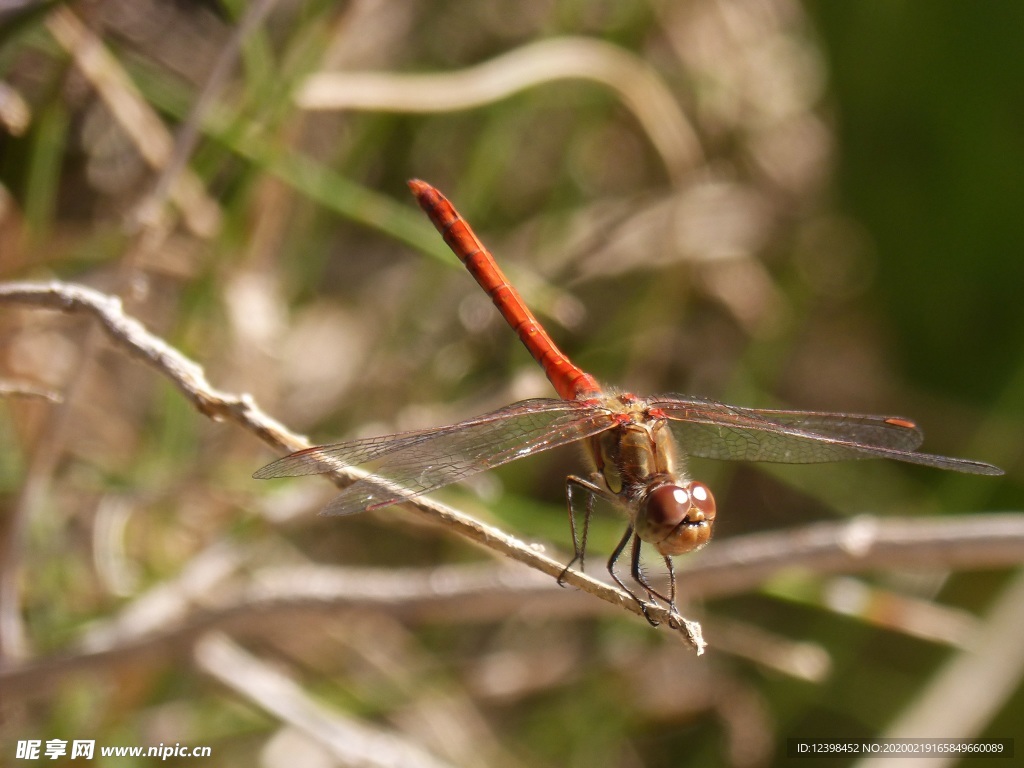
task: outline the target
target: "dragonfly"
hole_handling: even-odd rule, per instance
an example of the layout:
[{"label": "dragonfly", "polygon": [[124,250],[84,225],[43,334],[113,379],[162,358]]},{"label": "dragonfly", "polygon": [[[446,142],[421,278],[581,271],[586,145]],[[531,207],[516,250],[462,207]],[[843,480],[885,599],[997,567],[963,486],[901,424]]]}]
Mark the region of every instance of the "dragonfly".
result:
[{"label": "dragonfly", "polygon": [[[583,570],[588,526],[595,502],[601,498],[626,513],[626,528],[606,563],[613,581],[636,600],[649,622],[648,606],[663,601],[675,614],[676,580],[672,557],[703,548],[711,538],[718,508],[710,487],[689,475],[687,457],[801,464],[859,459],[884,458],[971,474],[998,475],[1003,471],[989,463],[918,452],[924,434],[914,421],[905,417],[739,407],[699,397],[670,394],[642,397],[602,386],[561,351],[502,272],[491,254],[445,196],[425,181],[411,180],[408,184],[419,205],[540,366],[559,397],[530,399],[451,425],[310,447],[268,464],[253,474],[258,479],[321,474],[368,464],[370,473],[347,487],[327,505],[322,514],[343,515],[382,508],[426,494],[503,464],[572,443],[583,444],[588,472],[566,477],[566,497],[575,554],[558,581],[578,562]],[[641,549],[646,543],[662,557],[668,577],[666,594],[650,582],[641,565]],[[640,594],[625,583],[617,565],[628,546],[631,582],[640,587]],[[582,532],[575,524],[582,505]]]}]

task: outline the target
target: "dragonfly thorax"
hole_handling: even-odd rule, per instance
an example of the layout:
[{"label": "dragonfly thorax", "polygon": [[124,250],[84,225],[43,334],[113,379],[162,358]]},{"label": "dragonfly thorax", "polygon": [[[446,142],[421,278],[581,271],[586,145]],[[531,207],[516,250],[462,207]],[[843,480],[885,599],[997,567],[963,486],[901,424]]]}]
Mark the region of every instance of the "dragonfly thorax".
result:
[{"label": "dragonfly thorax", "polygon": [[664,419],[649,417],[644,402],[631,402],[624,408],[616,409],[614,413],[619,422],[616,426],[592,438],[589,446],[595,466],[609,491],[631,506],[651,487],[657,477],[668,477],[677,482],[684,472],[682,457]]},{"label": "dragonfly thorax", "polygon": [[642,400],[623,401],[626,408],[616,411],[621,421],[616,427],[595,437],[590,445],[597,467],[609,491],[617,496],[629,510],[636,533],[640,539],[654,545],[662,555],[669,556],[693,551],[707,544],[711,537],[716,511],[715,499],[707,485],[685,478],[682,455],[664,418],[654,417]]}]

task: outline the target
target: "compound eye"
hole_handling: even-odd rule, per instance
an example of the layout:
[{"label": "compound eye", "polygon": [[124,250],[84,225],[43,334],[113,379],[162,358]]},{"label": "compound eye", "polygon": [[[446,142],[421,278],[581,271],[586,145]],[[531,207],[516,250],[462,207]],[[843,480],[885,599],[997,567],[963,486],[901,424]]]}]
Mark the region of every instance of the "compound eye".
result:
[{"label": "compound eye", "polygon": [[704,483],[697,481],[693,481],[687,485],[692,504],[708,522],[713,521],[716,515],[716,503],[709,487]]},{"label": "compound eye", "polygon": [[641,539],[655,544],[659,552],[664,555],[678,555],[701,548],[710,540],[717,507],[708,485],[694,481],[681,486],[667,484],[659,486],[651,491],[637,515],[636,530]]},{"label": "compound eye", "polygon": [[683,522],[692,506],[690,495],[685,487],[669,484],[664,484],[656,487],[650,491],[642,503],[635,524],[636,532],[642,540],[654,543],[660,542],[670,535],[675,528]]}]

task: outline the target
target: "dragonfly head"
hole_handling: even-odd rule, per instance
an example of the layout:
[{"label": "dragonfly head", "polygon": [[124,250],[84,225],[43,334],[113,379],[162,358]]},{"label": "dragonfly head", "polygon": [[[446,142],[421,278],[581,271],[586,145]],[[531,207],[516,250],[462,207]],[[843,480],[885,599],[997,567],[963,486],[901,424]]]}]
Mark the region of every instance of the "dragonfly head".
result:
[{"label": "dragonfly head", "polygon": [[662,555],[677,555],[696,550],[707,544],[711,537],[716,513],[715,500],[708,486],[698,481],[691,481],[681,485],[666,483],[653,486],[641,501],[635,522],[635,529],[641,540],[653,543]]}]

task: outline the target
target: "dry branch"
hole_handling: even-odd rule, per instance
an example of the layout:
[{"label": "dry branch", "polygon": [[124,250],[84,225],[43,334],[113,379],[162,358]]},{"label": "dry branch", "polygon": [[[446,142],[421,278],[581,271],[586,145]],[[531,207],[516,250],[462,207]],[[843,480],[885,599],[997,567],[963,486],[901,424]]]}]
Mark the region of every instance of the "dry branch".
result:
[{"label": "dry branch", "polygon": [[[204,633],[215,630],[239,634],[268,631],[302,615],[337,616],[347,611],[381,610],[411,621],[469,622],[498,621],[522,609],[534,616],[574,617],[609,610],[573,590],[559,589],[553,580],[518,566],[488,564],[417,569],[366,569],[320,566],[266,568],[255,571],[249,580],[233,589],[213,590],[207,580],[197,591],[215,594],[189,607],[176,601],[165,621],[146,624],[127,619],[135,603],[115,618],[91,628],[77,648],[49,657],[0,667],[0,689],[21,694],[43,691],[72,673],[110,669],[155,654],[165,655],[184,652]],[[942,569],[983,569],[1007,567],[1024,562],[1024,513],[1006,513],[942,519],[858,519],[841,523],[821,523],[795,530],[720,540],[714,547],[686,560],[678,581],[689,599],[700,600],[750,592],[780,573],[797,568],[816,573],[849,574],[897,568]],[[215,560],[239,564],[248,558],[239,553],[218,552]]]},{"label": "dry branch", "polygon": [[[388,610],[416,620],[495,620],[529,600],[532,609],[563,616],[594,612],[593,604],[582,602],[578,593],[557,588],[553,580],[514,567],[474,566],[440,568],[427,571],[388,571],[335,568],[307,568],[257,572],[251,584],[176,618],[158,630],[133,631],[131,622],[121,624],[122,629],[108,634],[102,647],[79,648],[58,656],[0,667],[0,687],[7,689],[40,686],[69,672],[114,666],[150,652],[182,649],[208,629],[239,629],[292,613],[333,612],[347,608]],[[800,568],[817,573],[852,573],[889,568],[974,569],[1010,566],[1024,562],[1024,513],[916,519],[857,518],[849,522],[816,524],[799,530],[759,534],[722,541],[687,560],[679,578],[682,598],[709,598],[749,591],[783,570]],[[23,304],[92,315],[114,342],[167,377],[205,416],[233,421],[278,449],[297,450],[309,444],[264,413],[248,396],[224,393],[209,385],[202,368],[123,313],[119,299],[83,286],[53,283],[0,283],[0,303]],[[427,499],[417,499],[408,506],[480,544],[552,577],[560,574],[563,565],[501,531]],[[567,583],[637,614],[636,603],[625,593],[577,572],[568,573]],[[694,647],[703,647],[698,624],[681,625]],[[340,481],[354,480],[357,472],[337,472]],[[658,619],[673,620],[663,609],[651,611]]]},{"label": "dry branch", "polygon": [[[164,375],[205,415],[215,420],[233,421],[274,447],[292,451],[309,447],[309,443],[264,413],[248,395],[235,395],[216,390],[207,380],[202,367],[147,330],[140,322],[125,314],[120,299],[87,287],[53,281],[48,283],[0,283],[0,303],[26,304],[68,312],[80,312],[92,315],[114,342]],[[483,524],[456,510],[425,498],[418,498],[405,503],[409,508],[491,550],[556,578],[563,573],[564,565],[546,556],[534,548],[494,527]],[[633,596],[576,571],[564,574],[564,581],[606,601],[639,615],[643,613]],[[699,654],[704,648],[700,625],[660,606],[648,606],[650,617],[680,631]],[[358,470],[339,470],[332,474],[337,483],[348,484],[363,475]]]},{"label": "dry branch", "polygon": [[[139,153],[153,169],[162,169],[172,158],[173,142],[166,126],[136,87],[119,61],[107,50],[102,41],[88,29],[69,7],[60,5],[47,18],[47,28],[60,45],[70,54],[79,69],[92,85],[120,127],[131,140]],[[220,226],[221,213],[218,204],[208,195],[199,177],[184,167],[174,178],[170,190],[171,196],[183,212],[186,223],[193,232],[201,237],[210,237]]]},{"label": "dry branch", "polygon": [[201,638],[195,647],[195,658],[199,667],[235,692],[322,745],[343,764],[364,766],[368,768],[403,766],[411,768],[443,768],[448,765],[402,736],[342,715],[337,711],[328,709],[311,698],[300,685],[269,664],[249,653],[223,634],[210,634]]},{"label": "dry branch", "polygon": [[468,109],[499,100],[530,87],[567,78],[591,80],[610,88],[634,114],[660,155],[670,176],[677,180],[702,160],[702,150],[695,131],[668,88],[654,70],[634,55],[613,44],[588,38],[557,38],[530,44],[478,65],[451,73],[405,75],[383,72],[320,72],[309,76],[296,96],[297,105],[308,110],[350,109],[405,112],[436,112]]}]

